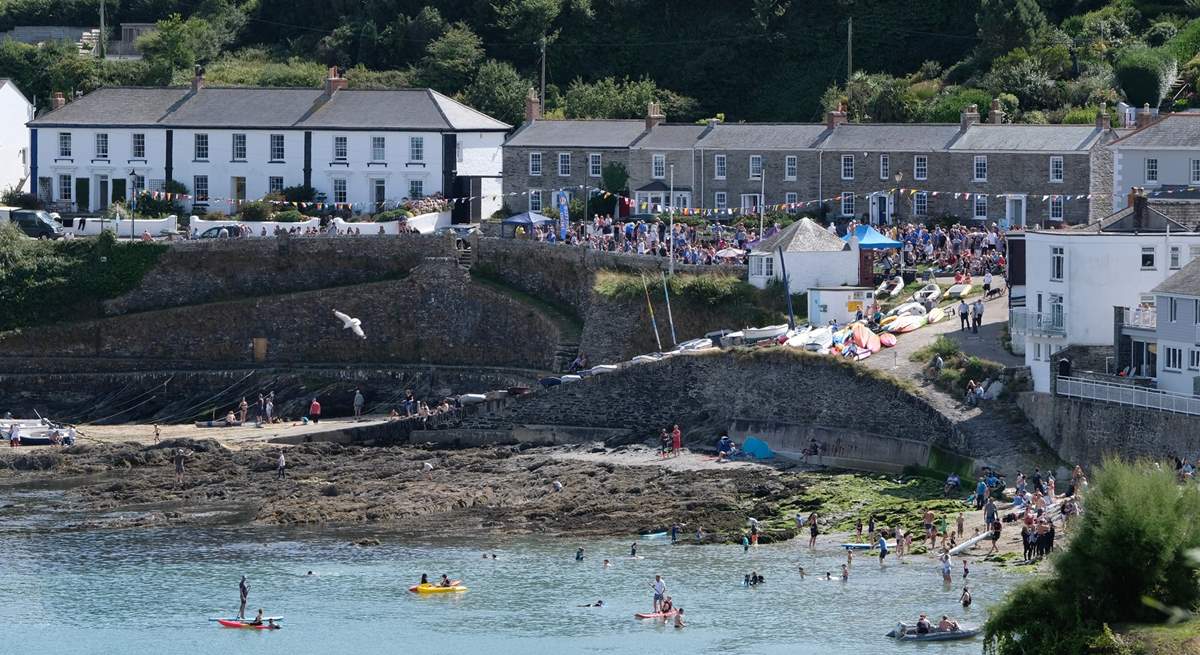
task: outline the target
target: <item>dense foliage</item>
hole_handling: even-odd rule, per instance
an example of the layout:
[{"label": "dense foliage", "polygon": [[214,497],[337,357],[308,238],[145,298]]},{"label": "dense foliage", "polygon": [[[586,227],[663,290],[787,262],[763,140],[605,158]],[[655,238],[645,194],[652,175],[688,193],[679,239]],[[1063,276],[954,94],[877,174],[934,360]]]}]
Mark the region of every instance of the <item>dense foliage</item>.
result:
[{"label": "dense foliage", "polygon": [[1193,610],[1200,601],[1200,587],[1197,583],[1197,565],[1188,552],[1200,545],[1200,526],[1194,521],[1200,510],[1200,489],[1194,484],[1178,485],[1173,470],[1144,463],[1132,464],[1109,460],[1097,471],[1085,495],[1085,510],[1066,549],[1052,559],[1052,575],[1031,580],[1018,587],[993,611],[985,627],[985,648],[998,655],[1016,655],[1039,652],[1082,653],[1104,632],[1108,623],[1162,622],[1169,616],[1159,608],[1163,606]]},{"label": "dense foliage", "polygon": [[[106,0],[111,23],[159,21],[159,31],[141,38],[144,61],[106,61],[79,57],[65,44],[38,47],[9,42],[0,45],[0,70],[46,106],[50,91],[85,92],[105,84],[185,83],[194,64],[205,64],[211,84],[316,86],[330,65],[342,66],[352,89],[428,85],[514,124],[522,119],[524,93],[539,81],[544,42],[548,116],[610,118],[640,115],[651,98],[661,103],[670,120],[696,120],[723,113],[729,120],[813,121],[824,109],[847,103],[856,121],[956,121],[965,99],[986,108],[992,97],[1002,97],[1009,121],[1058,122],[1071,110],[1124,99],[1154,103],[1174,81],[1172,66],[1194,80],[1200,65],[1188,66],[1200,51],[1200,2],[1154,2],[1143,0],[933,0],[917,3],[882,0],[756,0],[747,3],[716,0],[367,0]],[[95,25],[97,0],[10,0],[0,5],[0,30],[19,25]],[[853,73],[847,81],[848,19],[853,19]],[[1193,104],[1191,93],[1164,101]]]},{"label": "dense foliage", "polygon": [[116,297],[131,290],[154,265],[167,246],[155,243],[117,242],[111,232],[105,232],[98,238],[52,241],[28,239],[12,226],[0,224],[0,304],[6,309],[0,316],[0,331],[62,321],[99,317],[100,313],[99,301]]}]

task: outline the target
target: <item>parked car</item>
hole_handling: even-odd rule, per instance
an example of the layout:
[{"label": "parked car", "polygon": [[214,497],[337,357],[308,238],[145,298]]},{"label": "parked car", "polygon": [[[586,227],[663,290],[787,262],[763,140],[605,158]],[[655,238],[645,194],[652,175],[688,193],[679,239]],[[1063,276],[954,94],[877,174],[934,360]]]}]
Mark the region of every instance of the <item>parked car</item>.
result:
[{"label": "parked car", "polygon": [[244,228],[238,225],[231,225],[227,226],[213,226],[200,233],[198,239],[215,239],[220,238],[220,231],[223,229],[227,230],[228,238],[238,238],[248,236],[250,232],[250,228]]},{"label": "parked car", "polygon": [[52,218],[50,214],[43,210],[31,210],[25,209],[3,208],[0,212],[0,220],[6,220],[12,223],[27,236],[34,238],[44,238],[55,239],[60,238],[64,235],[63,226]]}]

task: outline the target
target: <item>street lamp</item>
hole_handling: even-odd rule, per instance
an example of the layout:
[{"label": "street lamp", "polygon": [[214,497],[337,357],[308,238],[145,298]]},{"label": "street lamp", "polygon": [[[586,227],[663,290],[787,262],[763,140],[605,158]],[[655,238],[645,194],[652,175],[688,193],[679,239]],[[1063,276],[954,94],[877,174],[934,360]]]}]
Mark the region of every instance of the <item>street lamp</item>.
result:
[{"label": "street lamp", "polygon": [[669,221],[669,274],[673,276],[674,264],[674,243],[675,237],[673,229],[673,219],[674,209],[673,204],[674,200],[673,189],[674,164],[669,164],[670,178],[668,203]]},{"label": "street lamp", "polygon": [[[131,241],[135,239],[136,217],[135,219],[134,206],[131,202],[129,207],[131,222]],[[131,169],[128,176],[130,184],[136,176],[136,170]]]}]

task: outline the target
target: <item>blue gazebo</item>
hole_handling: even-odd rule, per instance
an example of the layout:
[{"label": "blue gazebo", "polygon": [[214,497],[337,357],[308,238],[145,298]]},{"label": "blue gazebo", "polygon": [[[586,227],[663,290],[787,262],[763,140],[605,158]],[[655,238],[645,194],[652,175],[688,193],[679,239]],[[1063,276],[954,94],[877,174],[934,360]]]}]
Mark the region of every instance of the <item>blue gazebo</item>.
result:
[{"label": "blue gazebo", "polygon": [[515,238],[516,228],[521,227],[525,228],[526,234],[532,234],[533,228],[537,226],[542,226],[548,224],[554,224],[556,220],[542,214],[534,212],[524,212],[509,217],[503,220],[501,224],[501,236],[504,238]]}]

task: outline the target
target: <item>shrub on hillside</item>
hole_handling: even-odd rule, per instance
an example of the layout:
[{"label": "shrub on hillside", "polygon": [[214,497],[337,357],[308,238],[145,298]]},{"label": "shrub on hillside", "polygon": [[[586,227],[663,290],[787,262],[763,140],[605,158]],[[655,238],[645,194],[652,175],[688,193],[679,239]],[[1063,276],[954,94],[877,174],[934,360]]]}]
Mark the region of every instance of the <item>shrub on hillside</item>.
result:
[{"label": "shrub on hillside", "polygon": [[1135,46],[1125,50],[1118,56],[1115,66],[1115,74],[1121,88],[1130,104],[1137,107],[1147,103],[1152,107],[1157,107],[1168,90],[1175,77],[1177,67],[1175,58],[1165,49],[1154,49],[1143,46]]}]

